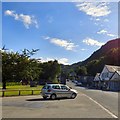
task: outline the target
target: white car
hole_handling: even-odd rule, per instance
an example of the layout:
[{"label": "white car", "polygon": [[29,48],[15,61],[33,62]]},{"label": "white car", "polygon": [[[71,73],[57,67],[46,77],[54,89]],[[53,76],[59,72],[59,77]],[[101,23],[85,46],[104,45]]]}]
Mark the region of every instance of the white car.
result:
[{"label": "white car", "polygon": [[42,95],[42,96],[44,99],[49,98],[55,100],[53,99],[65,97],[74,99],[77,95],[78,92],[75,90],[71,88],[66,85],[60,84],[46,84],[42,89],[41,91]]}]

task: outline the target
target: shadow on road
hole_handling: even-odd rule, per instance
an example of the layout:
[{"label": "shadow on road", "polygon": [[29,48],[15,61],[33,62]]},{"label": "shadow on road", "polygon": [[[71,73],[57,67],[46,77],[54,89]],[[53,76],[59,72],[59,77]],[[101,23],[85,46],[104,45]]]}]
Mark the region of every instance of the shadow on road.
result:
[{"label": "shadow on road", "polygon": [[58,98],[54,100],[48,99],[38,98],[36,99],[28,99],[25,101],[49,101],[62,100],[66,100],[70,98]]}]

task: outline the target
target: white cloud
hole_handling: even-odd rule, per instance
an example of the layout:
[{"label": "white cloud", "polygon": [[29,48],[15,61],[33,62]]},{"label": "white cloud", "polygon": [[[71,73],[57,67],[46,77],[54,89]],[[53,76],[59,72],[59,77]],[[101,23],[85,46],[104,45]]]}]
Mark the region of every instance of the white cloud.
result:
[{"label": "white cloud", "polygon": [[68,64],[68,59],[66,58],[60,58],[62,59],[58,59],[58,62],[61,64],[68,65],[69,63]]},{"label": "white cloud", "polygon": [[51,38],[47,36],[42,36],[43,39],[49,40]]},{"label": "white cloud", "polygon": [[101,20],[98,18],[94,20],[99,21]]},{"label": "white cloud", "polygon": [[83,2],[81,3],[77,3],[76,5],[79,10],[84,12],[88,15],[92,16],[93,17],[99,17],[108,15],[112,12],[109,10],[108,3],[103,2],[105,3],[101,2]]},{"label": "white cloud", "polygon": [[115,35],[110,33],[106,34],[111,37],[118,37]]},{"label": "white cloud", "polygon": [[94,46],[99,46],[99,47],[105,44],[106,43],[100,42],[99,41],[89,38],[87,38],[83,40],[83,43],[86,43],[87,45]]},{"label": "white cloud", "polygon": [[100,34],[106,34],[108,32],[105,30],[101,30],[96,33]]},{"label": "white cloud", "polygon": [[68,61],[70,61],[66,58],[59,58],[61,59],[55,58],[56,59],[52,58],[42,58],[41,56],[40,60],[42,63],[45,62],[57,60],[59,64],[69,65],[67,64],[69,64]]},{"label": "white cloud", "polygon": [[82,48],[81,51],[85,51],[87,49]]},{"label": "white cloud", "polygon": [[109,22],[109,19],[104,19],[104,22]]},{"label": "white cloud", "polygon": [[14,11],[10,10],[6,10],[5,13],[7,15],[14,16]]},{"label": "white cloud", "polygon": [[72,50],[70,51],[75,50],[73,49],[77,47],[77,45],[73,44],[75,43],[69,42],[66,40],[61,39],[57,38],[44,37],[44,39],[50,40],[50,42],[58,46],[62,47],[67,50]]},{"label": "white cloud", "polygon": [[28,29],[29,29],[30,25],[34,25],[37,29],[39,27],[38,24],[38,23],[34,16],[27,15],[23,14],[18,14],[14,11],[10,10],[6,10],[5,13],[5,15],[10,16],[15,18],[13,19],[23,22],[24,26]]},{"label": "white cloud", "polygon": [[97,33],[100,34],[106,35],[110,37],[117,37],[117,35],[112,34],[107,31],[103,29],[103,30],[98,31]]}]

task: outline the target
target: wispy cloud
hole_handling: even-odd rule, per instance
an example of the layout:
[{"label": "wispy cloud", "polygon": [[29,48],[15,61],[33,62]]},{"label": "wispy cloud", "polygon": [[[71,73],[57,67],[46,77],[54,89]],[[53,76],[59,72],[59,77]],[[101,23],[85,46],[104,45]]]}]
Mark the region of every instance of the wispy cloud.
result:
[{"label": "wispy cloud", "polygon": [[58,62],[61,64],[68,65],[69,64],[68,61],[70,61],[66,58],[60,58],[62,59],[58,59]]},{"label": "wispy cloud", "polygon": [[109,19],[104,19],[104,22],[109,22]]},{"label": "wispy cloud", "polygon": [[76,48],[78,45],[73,44],[75,43],[70,42],[67,40],[56,38],[51,38],[47,36],[48,37],[44,37],[44,39],[50,40],[50,42],[56,45],[64,48],[65,49],[71,51],[69,50],[73,51],[75,47]]},{"label": "wispy cloud", "polygon": [[97,33],[100,34],[106,34],[107,32],[107,31],[103,29],[103,30],[98,31]]},{"label": "wispy cloud", "polygon": [[104,2],[105,3],[101,2],[83,2],[81,3],[77,3],[76,5],[78,9],[79,10],[84,12],[88,15],[92,16],[93,17],[100,17],[109,15],[111,12],[108,6],[108,3]]},{"label": "wispy cloud", "polygon": [[87,49],[82,48],[81,51],[86,51]]},{"label": "wispy cloud", "polygon": [[115,34],[110,33],[106,30],[103,29],[103,30],[98,31],[97,34],[101,34],[106,35],[110,37],[117,37],[117,35],[113,35]]},{"label": "wispy cloud", "polygon": [[61,64],[68,65],[69,64],[68,61],[70,61],[66,58],[58,58],[60,59],[56,58],[45,58],[41,57],[40,60],[42,63],[45,62],[51,61],[58,60],[58,63]]},{"label": "wispy cloud", "polygon": [[110,33],[106,34],[111,37],[116,37],[118,36]]},{"label": "wispy cloud", "polygon": [[105,44],[106,43],[100,42],[99,41],[89,38],[87,38],[83,40],[83,44],[84,43],[91,46],[99,46],[99,47]]},{"label": "wispy cloud", "polygon": [[101,20],[98,18],[94,20],[99,21]]},{"label": "wispy cloud", "polygon": [[38,23],[34,16],[27,15],[23,14],[17,14],[15,11],[11,10],[6,10],[5,13],[5,15],[13,17],[15,20],[23,22],[24,26],[28,29],[29,29],[30,25],[34,25],[37,29],[39,27],[38,24]]}]

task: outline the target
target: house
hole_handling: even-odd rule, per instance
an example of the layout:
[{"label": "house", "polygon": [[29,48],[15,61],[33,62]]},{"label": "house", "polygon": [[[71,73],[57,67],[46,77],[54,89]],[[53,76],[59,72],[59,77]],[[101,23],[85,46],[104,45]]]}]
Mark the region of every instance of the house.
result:
[{"label": "house", "polygon": [[93,83],[95,88],[100,88],[100,73],[97,73],[95,77],[94,78]]},{"label": "house", "polygon": [[120,91],[120,71],[116,71],[111,78],[109,82],[109,90],[116,91]]},{"label": "house", "polygon": [[101,84],[101,88],[103,89],[112,90],[118,90],[117,87],[120,81],[119,79],[118,81],[118,78],[116,78],[117,80],[117,83],[115,80],[111,80],[115,78],[113,76],[115,75],[115,77],[118,77],[116,74],[116,73],[116,72],[118,73],[117,74],[120,72],[118,72],[117,71],[119,71],[120,71],[120,66],[105,65],[100,75]]},{"label": "house", "polygon": [[79,76],[79,80],[78,81],[82,83],[83,86],[88,87],[92,86],[93,84],[94,77],[92,76]]},{"label": "house", "polygon": [[69,73],[71,74],[68,76],[72,77],[76,77],[77,76],[75,72],[73,71]]}]

